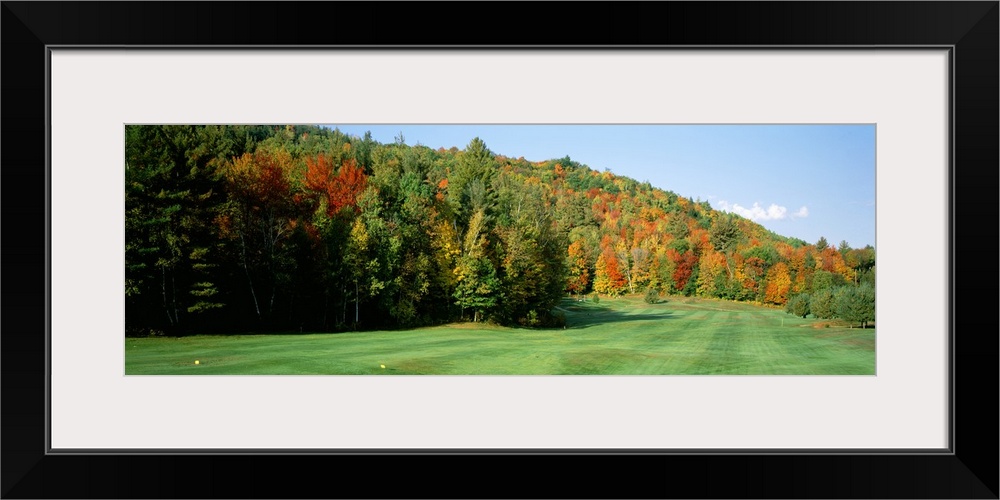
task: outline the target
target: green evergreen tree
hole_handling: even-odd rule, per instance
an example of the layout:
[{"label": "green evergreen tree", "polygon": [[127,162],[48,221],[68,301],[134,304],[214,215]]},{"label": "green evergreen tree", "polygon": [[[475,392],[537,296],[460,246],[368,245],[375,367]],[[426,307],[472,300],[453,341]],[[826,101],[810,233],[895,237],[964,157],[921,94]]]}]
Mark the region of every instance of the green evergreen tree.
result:
[{"label": "green evergreen tree", "polygon": [[825,319],[830,319],[836,317],[836,305],[834,299],[834,292],[829,288],[823,288],[809,295],[809,308],[811,313],[818,318]]},{"label": "green evergreen tree", "polygon": [[858,286],[844,286],[839,288],[835,294],[835,300],[837,313],[838,317],[853,323],[860,323],[862,328],[866,328],[868,324],[875,320],[875,288],[866,283]]},{"label": "green evergreen tree", "polygon": [[810,313],[810,307],[811,299],[809,294],[804,293],[793,296],[786,304],[786,312],[804,318]]}]

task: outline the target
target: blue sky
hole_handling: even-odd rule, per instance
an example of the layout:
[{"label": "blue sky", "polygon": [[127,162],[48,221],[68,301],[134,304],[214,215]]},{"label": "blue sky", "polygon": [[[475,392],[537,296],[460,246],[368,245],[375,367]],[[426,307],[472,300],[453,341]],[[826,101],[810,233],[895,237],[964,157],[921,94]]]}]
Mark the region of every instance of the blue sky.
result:
[{"label": "blue sky", "polygon": [[709,202],[713,208],[738,213],[777,233],[815,243],[822,235],[834,246],[845,239],[854,249],[875,244],[875,125],[340,125],[331,125],[348,134],[360,136],[370,130],[375,140],[386,144],[402,133],[406,144],[463,149],[473,137],[479,136],[494,153],[536,161],[566,157],[600,171],[608,170],[684,196]]}]

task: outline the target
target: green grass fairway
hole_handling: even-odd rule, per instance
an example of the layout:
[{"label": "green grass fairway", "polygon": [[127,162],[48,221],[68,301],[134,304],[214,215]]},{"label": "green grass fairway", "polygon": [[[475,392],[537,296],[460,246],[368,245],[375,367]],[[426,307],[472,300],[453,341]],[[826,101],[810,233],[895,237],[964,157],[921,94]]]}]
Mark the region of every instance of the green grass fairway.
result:
[{"label": "green grass fairway", "polygon": [[571,374],[628,375],[702,374],[873,375],[875,368],[875,329],[848,328],[828,321],[797,318],[777,309],[721,301],[671,297],[651,306],[638,297],[603,299],[598,303],[564,300],[560,308],[567,317],[567,328],[555,330],[516,329],[468,323],[399,331],[267,335],[197,336],[178,338],[125,338],[125,373],[129,375],[162,374],[299,374],[304,375],[333,374],[363,375],[412,374],[492,375],[496,374],[541,375]]}]

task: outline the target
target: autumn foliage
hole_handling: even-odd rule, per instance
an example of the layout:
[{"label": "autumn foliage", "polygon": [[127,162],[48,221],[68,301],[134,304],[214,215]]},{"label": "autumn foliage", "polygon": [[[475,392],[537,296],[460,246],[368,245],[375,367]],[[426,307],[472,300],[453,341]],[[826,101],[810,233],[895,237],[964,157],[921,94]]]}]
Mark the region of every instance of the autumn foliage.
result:
[{"label": "autumn foliage", "polygon": [[465,148],[408,146],[401,140],[387,144],[322,127],[216,126],[131,126],[127,128],[126,227],[126,312],[129,328],[177,328],[324,330],[411,326],[463,319],[535,326],[554,324],[553,306],[566,294],[615,296],[650,291],[783,305],[793,297],[811,294],[821,315],[835,309],[821,300],[842,286],[874,286],[875,249],[809,243],[775,234],[745,218],[713,210],[709,204],[564,158],[536,162],[492,154],[478,137]]},{"label": "autumn foliage", "polygon": [[285,151],[273,151],[259,150],[253,153],[247,153],[233,160],[225,172],[225,177],[229,191],[232,196],[243,200],[255,210],[261,210],[265,208],[280,207],[287,204],[290,185],[288,177],[291,163],[291,156]]},{"label": "autumn foliage", "polygon": [[357,164],[355,158],[344,160],[339,169],[334,174],[332,162],[324,154],[314,158],[306,158],[305,188],[321,196],[325,196],[324,201],[327,208],[327,214],[332,216],[345,207],[351,207],[357,212],[357,198],[367,185],[367,177],[364,172]]}]

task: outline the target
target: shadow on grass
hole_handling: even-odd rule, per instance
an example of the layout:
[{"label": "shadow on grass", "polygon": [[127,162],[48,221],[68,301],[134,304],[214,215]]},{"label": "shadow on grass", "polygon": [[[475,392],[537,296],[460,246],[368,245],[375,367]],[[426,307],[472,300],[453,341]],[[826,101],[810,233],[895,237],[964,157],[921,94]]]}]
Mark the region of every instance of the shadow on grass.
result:
[{"label": "shadow on grass", "polygon": [[667,312],[656,314],[630,314],[626,312],[603,307],[590,306],[583,308],[562,308],[566,318],[566,329],[573,329],[583,328],[597,325],[615,323],[624,323],[642,321],[654,321],[671,319],[675,318],[671,313]]},{"label": "shadow on grass", "polygon": [[178,339],[193,337],[207,336],[222,337],[246,337],[269,336],[289,336],[330,335],[339,335],[365,332],[367,330],[355,329],[332,330],[326,331],[317,329],[313,330],[308,329],[298,330],[269,330],[265,329],[257,330],[235,330],[209,329],[205,331],[192,331],[170,332],[157,333],[148,335],[136,335],[126,336],[127,339],[148,338],[155,338]]},{"label": "shadow on grass", "polygon": [[[199,336],[238,337],[273,336],[346,335],[376,331],[387,332],[406,332],[418,329],[460,325],[460,322],[441,322],[433,324],[407,328],[399,327],[395,328],[377,327],[370,329],[363,328],[339,327],[328,330],[316,328],[305,328],[296,330],[263,328],[255,330],[237,328],[233,329],[217,328],[209,332],[189,331],[157,332],[146,335],[127,335],[126,338],[171,338],[176,339]],[[626,310],[615,309],[610,306],[566,299],[555,308],[554,312],[564,314],[566,321],[565,329],[575,329],[604,324],[673,319],[674,315],[666,311],[654,314],[630,313]],[[564,328],[557,326],[534,327],[514,324],[503,326],[507,329],[529,331],[559,330]],[[653,304],[643,303],[647,306],[665,304],[669,301],[662,299]],[[498,326],[491,323],[483,323],[484,326]]]}]

